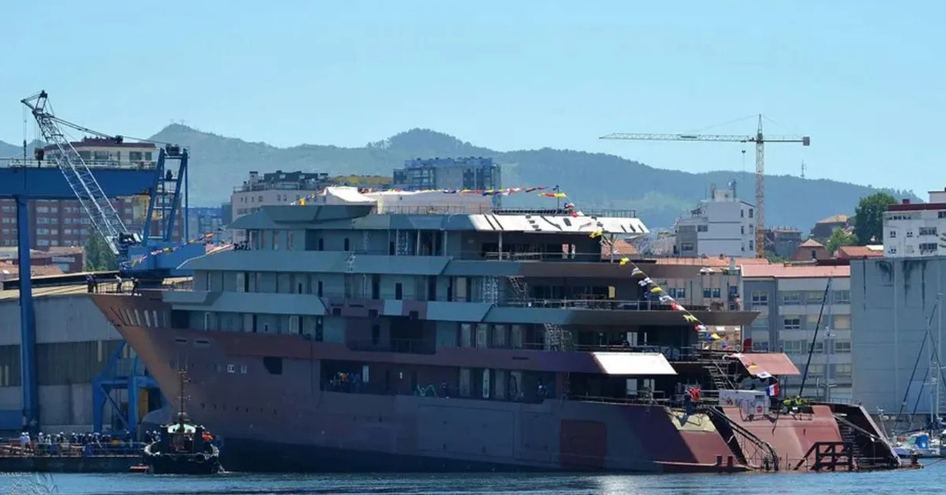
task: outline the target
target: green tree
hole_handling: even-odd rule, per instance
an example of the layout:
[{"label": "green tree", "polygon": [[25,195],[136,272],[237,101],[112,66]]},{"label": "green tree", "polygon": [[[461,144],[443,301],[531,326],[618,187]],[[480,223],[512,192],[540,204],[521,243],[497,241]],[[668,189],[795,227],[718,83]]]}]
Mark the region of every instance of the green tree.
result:
[{"label": "green tree", "polygon": [[855,223],[854,230],[858,243],[862,245],[883,243],[883,215],[887,207],[892,204],[896,203],[896,199],[888,193],[880,192],[861,198],[855,212]]},{"label": "green tree", "polygon": [[826,243],[826,248],[829,254],[834,254],[839,247],[843,246],[856,245],[858,238],[852,233],[842,228],[838,228],[833,231],[831,236],[828,239]]},{"label": "green tree", "polygon": [[118,263],[116,255],[112,252],[109,246],[101,235],[96,232],[89,237],[85,246],[85,269],[88,271],[106,271],[118,269]]}]

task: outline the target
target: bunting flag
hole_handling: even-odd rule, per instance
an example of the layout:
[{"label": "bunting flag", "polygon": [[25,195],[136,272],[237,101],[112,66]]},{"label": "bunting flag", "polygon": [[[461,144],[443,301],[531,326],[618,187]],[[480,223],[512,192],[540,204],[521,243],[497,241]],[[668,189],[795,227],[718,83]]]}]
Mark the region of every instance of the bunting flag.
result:
[{"label": "bunting flag", "polygon": [[[140,264],[149,257],[172,253],[186,245],[197,244],[199,243],[208,244],[212,243],[216,235],[224,232],[224,228],[219,228],[215,231],[208,231],[183,243],[178,245],[155,249],[142,256],[129,260],[130,267],[134,267]],[[232,248],[233,244],[225,244],[208,252],[207,254],[223,250],[227,248]]]},{"label": "bunting flag", "polygon": [[[617,263],[620,267],[632,265],[631,277],[637,280],[638,284],[643,290],[645,299],[658,301],[662,304],[669,306],[670,310],[683,313],[683,320],[692,325],[695,332],[710,345],[718,340],[723,349],[728,349],[730,345],[716,332],[708,332],[708,328],[689,310],[669,295],[634,262],[628,256],[622,256]],[[613,254],[621,255],[610,240],[603,236],[603,229],[597,228],[588,237],[599,239],[600,245],[604,248],[609,248]],[[594,222],[588,222],[579,228],[586,228],[591,226]]]}]

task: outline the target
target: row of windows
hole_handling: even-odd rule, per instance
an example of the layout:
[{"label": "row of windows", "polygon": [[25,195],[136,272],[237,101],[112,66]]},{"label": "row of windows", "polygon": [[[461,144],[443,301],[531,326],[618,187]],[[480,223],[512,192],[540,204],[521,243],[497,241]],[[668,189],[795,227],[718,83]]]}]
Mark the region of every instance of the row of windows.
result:
[{"label": "row of windows", "polygon": [[[782,324],[781,328],[784,330],[814,330],[818,324],[818,315],[785,315],[782,319]],[[851,330],[851,319],[850,315],[823,315],[821,319],[821,323],[819,328],[824,329],[829,328],[835,330]],[[768,321],[765,317],[755,318],[750,327],[755,330],[762,330],[768,328]]]},{"label": "row of windows", "polygon": [[[781,304],[786,305],[790,305],[821,304],[825,297],[824,291],[780,291],[781,300]],[[850,304],[850,290],[837,290],[831,291],[828,295],[828,303],[837,304]]]},{"label": "row of windows", "polygon": [[[793,354],[807,354],[811,348],[811,344],[810,340],[781,340],[781,346],[782,352]],[[851,341],[833,341],[832,353],[851,353]],[[824,353],[825,349],[825,344],[822,340],[821,342],[815,342],[814,349],[814,353]]]}]

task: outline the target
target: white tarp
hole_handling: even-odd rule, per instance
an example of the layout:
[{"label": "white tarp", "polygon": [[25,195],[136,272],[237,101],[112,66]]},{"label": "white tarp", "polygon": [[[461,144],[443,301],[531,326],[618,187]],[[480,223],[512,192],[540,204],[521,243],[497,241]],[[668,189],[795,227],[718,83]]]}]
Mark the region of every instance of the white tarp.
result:
[{"label": "white tarp", "polygon": [[677,375],[675,371],[662,353],[614,352],[592,352],[593,356],[604,373],[610,375]]}]

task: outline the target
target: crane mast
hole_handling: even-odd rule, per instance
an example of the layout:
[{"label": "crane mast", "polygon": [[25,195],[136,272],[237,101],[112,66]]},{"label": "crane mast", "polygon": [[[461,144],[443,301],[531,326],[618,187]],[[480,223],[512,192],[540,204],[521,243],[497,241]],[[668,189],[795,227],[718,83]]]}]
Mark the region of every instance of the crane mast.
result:
[{"label": "crane mast", "polygon": [[800,143],[804,146],[810,146],[810,136],[763,136],[762,117],[761,113],[758,117],[758,127],[756,135],[699,134],[643,133],[614,133],[603,136],[599,139],[632,140],[661,141],[697,141],[755,143],[756,147],[755,198],[756,205],[755,242],[755,255],[760,258],[764,257],[765,220],[764,147],[765,143]]},{"label": "crane mast", "polygon": [[48,105],[48,95],[44,90],[20,101],[30,109],[37,123],[44,140],[56,146],[59,153],[53,158],[79,202],[89,217],[94,228],[103,236],[113,253],[119,254],[120,250],[133,236],[129,234],[120,217],[86,163],[65,136],[60,126],[64,125],[82,131],[102,135],[98,133],[55,117]]}]

